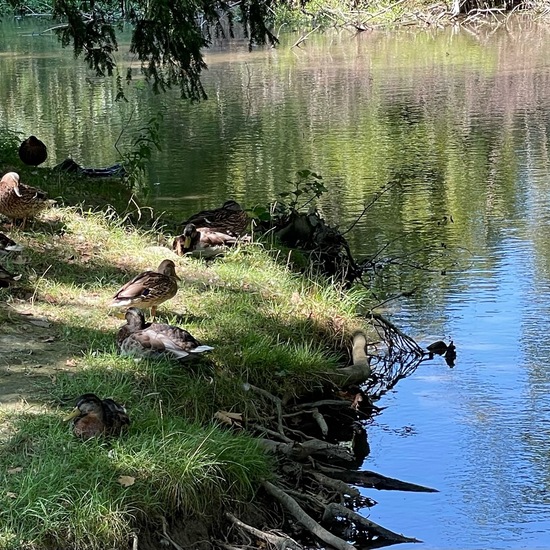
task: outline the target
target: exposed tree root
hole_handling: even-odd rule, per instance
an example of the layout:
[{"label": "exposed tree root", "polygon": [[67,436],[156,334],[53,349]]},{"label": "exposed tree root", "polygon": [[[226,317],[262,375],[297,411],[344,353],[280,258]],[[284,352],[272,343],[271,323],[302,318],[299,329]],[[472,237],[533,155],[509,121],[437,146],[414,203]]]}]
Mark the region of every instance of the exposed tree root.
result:
[{"label": "exposed tree root", "polygon": [[336,467],[331,467],[324,465],[317,465],[320,471],[337,479],[364,487],[373,488],[381,490],[395,490],[413,492],[439,492],[436,489],[412,483],[406,482],[371,471],[354,471]]},{"label": "exposed tree root", "polygon": [[243,522],[230,513],[226,513],[226,518],[239,528],[251,534],[257,538],[272,545],[276,548],[282,550],[288,549],[291,550],[301,550],[303,547],[291,538],[285,535],[278,535],[257,529]]},{"label": "exposed tree root", "polygon": [[[263,491],[257,495],[271,515],[255,517],[255,510],[264,508],[257,503],[253,511],[226,514],[226,520],[231,524],[226,541],[222,541],[218,546],[231,550],[243,550],[261,545],[295,550],[320,544],[337,550],[352,550],[356,548],[350,541],[363,548],[406,542],[420,542],[416,539],[395,533],[363,517],[358,510],[377,504],[362,494],[358,487],[392,490],[434,492],[434,489],[388,477],[369,471],[356,471],[370,451],[363,421],[379,410],[372,403],[385,389],[414,370],[414,365],[405,360],[407,354],[417,360],[419,348],[415,342],[381,317],[375,316],[371,319],[376,325],[389,353],[402,359],[402,363],[385,368],[378,362],[376,371],[371,368],[367,336],[361,331],[355,332],[351,345],[352,364],[333,377],[328,377],[325,391],[296,399],[279,397],[262,388],[247,383],[246,388],[258,396],[256,411],[242,422],[244,428],[254,433],[265,450],[276,457],[278,481],[263,481]],[[370,394],[365,391],[365,386],[372,388]],[[373,383],[375,372],[379,378]]]},{"label": "exposed tree root", "polygon": [[330,546],[338,550],[355,550],[355,547],[342,539],[336,536],[324,528],[303,510],[296,501],[287,493],[270,482],[266,480],[263,485],[267,492],[281,503],[292,515],[296,520],[318,538]]},{"label": "exposed tree root", "polygon": [[423,542],[417,539],[403,536],[387,529],[365,518],[356,512],[346,507],[336,503],[332,503],[326,506],[323,521],[329,521],[342,517],[354,522],[356,526],[370,532],[372,536],[382,538],[390,543]]}]

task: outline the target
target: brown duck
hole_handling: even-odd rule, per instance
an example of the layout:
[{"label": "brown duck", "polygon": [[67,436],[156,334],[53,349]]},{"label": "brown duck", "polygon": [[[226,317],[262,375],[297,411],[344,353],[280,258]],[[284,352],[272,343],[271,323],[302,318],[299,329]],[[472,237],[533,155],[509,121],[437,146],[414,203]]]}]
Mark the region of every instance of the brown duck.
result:
[{"label": "brown duck", "polygon": [[20,275],[15,276],[1,266],[0,267],[0,287],[6,287],[10,286],[12,282],[18,281],[21,277],[21,275]]},{"label": "brown duck", "polygon": [[228,200],[220,208],[209,210],[205,210],[195,214],[180,224],[184,226],[191,223],[197,227],[206,228],[235,237],[239,237],[246,233],[249,221],[247,214],[237,202],[233,200]]},{"label": "brown duck", "polygon": [[24,229],[27,218],[32,218],[48,206],[50,203],[45,192],[37,188],[20,183],[20,176],[15,172],[8,172],[0,179],[0,213],[14,220],[19,219],[23,219],[21,229]]},{"label": "brown duck", "polygon": [[219,252],[221,248],[227,245],[231,245],[237,243],[237,238],[233,236],[205,227],[201,227],[197,228],[194,223],[190,223],[185,226],[182,235],[176,237],[173,243],[173,247],[177,254],[180,255],[196,251],[200,252],[207,251]]},{"label": "brown duck", "polygon": [[4,234],[0,232],[0,254],[4,255],[12,252],[21,252],[23,249],[23,247]]},{"label": "brown duck", "polygon": [[131,307],[127,311],[125,315],[127,323],[119,329],[117,336],[117,345],[122,355],[153,358],[167,357],[183,361],[196,357],[205,352],[210,351],[215,348],[207,345],[203,345],[198,341],[187,331],[176,326],[158,323],[146,323],[143,312],[137,308]]},{"label": "brown duck", "polygon": [[33,135],[22,142],[18,151],[19,157],[24,164],[32,166],[37,166],[46,161],[48,154],[46,145],[40,140]]},{"label": "brown duck", "polygon": [[138,275],[119,289],[113,298],[111,307],[117,307],[136,306],[142,308],[151,308],[151,316],[155,318],[157,306],[175,296],[177,292],[177,282],[179,279],[176,274],[174,261],[170,260],[163,260],[156,271],[146,271]]},{"label": "brown duck", "polygon": [[119,436],[124,429],[131,423],[124,407],[113,400],[108,398],[102,400],[96,395],[92,393],[88,393],[80,396],[77,400],[76,406],[70,414],[63,419],[67,421],[73,420],[73,434],[85,440],[103,435],[110,436]]}]

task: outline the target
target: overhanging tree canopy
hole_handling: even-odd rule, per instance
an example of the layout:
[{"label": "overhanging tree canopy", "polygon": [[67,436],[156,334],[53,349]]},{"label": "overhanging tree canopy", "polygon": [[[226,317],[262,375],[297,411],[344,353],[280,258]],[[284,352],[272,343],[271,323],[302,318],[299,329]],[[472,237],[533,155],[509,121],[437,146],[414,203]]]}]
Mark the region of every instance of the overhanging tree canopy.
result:
[{"label": "overhanging tree canopy", "polygon": [[[95,1],[55,0],[53,4],[53,16],[65,23],[56,30],[64,47],[73,44],[75,56],[83,55],[90,67],[100,75],[112,75],[116,68],[114,53],[118,48],[117,35],[122,29],[123,22],[129,22],[133,27],[130,52],[135,54],[141,65],[141,70],[156,91],[163,91],[172,87],[179,87],[183,98],[194,100],[204,99],[206,95],[200,80],[202,70],[206,68],[202,51],[210,45],[213,36],[225,35],[224,27],[232,37],[235,20],[240,21],[250,44],[276,43],[277,39],[269,29],[274,5],[293,1],[289,0],[239,0],[232,2],[217,0],[117,0]],[[11,0],[13,7],[20,7],[22,0]],[[130,69],[125,78],[131,79]],[[222,28],[222,20],[227,22]]]}]

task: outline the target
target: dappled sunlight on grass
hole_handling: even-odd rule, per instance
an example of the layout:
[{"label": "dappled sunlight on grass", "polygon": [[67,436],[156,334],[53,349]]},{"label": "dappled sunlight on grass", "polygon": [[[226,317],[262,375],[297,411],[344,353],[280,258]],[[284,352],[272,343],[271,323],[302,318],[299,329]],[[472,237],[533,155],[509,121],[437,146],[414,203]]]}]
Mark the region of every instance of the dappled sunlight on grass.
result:
[{"label": "dappled sunlight on grass", "polygon": [[[210,510],[221,510],[224,502],[250,498],[254,487],[271,472],[269,460],[253,439],[222,427],[214,420],[217,411],[254,412],[248,384],[253,384],[277,395],[298,395],[316,389],[336,367],[347,364],[351,332],[362,322],[356,313],[366,295],[344,293],[293,273],[262,245],[240,246],[212,262],[177,256],[164,245],[172,238],[150,230],[143,231],[112,215],[65,208],[48,213],[40,231],[16,232],[14,237],[26,247],[21,256],[8,258],[6,266],[23,275],[15,288],[0,290],[0,322],[8,334],[34,327],[27,337],[41,342],[33,357],[43,362],[37,371],[46,375],[21,378],[21,395],[35,395],[43,404],[39,413],[13,408],[0,410],[3,427],[0,451],[0,483],[7,489],[0,497],[0,548],[38,547],[69,543],[75,549],[126,548],[133,525],[145,518],[157,518],[174,513],[203,514]],[[181,282],[176,296],[160,306],[157,321],[180,325],[214,350],[192,362],[180,364],[164,360],[136,360],[119,356],[114,337],[124,322],[108,305],[119,286],[143,270],[155,269],[164,258],[174,259]],[[128,432],[116,440],[77,441],[62,419],[81,394],[88,392],[112,398],[126,406],[131,422]],[[118,481],[121,474],[134,480],[126,488]]]}]

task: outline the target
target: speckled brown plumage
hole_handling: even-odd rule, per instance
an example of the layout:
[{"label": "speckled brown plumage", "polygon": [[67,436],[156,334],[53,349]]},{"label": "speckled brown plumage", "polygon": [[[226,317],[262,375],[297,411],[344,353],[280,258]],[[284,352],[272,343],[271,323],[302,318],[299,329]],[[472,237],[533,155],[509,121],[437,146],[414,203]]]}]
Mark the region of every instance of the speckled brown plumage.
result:
[{"label": "speckled brown plumage", "polygon": [[33,217],[46,208],[49,204],[48,198],[45,192],[37,188],[29,186],[20,182],[19,174],[12,172],[8,172],[0,179],[0,213],[15,220],[18,219],[23,219],[22,228],[25,226],[26,219]]},{"label": "speckled brown plumage", "polygon": [[40,140],[33,135],[22,142],[18,151],[19,157],[24,164],[32,166],[37,166],[46,161],[48,155],[46,145]]},{"label": "speckled brown plumage", "polygon": [[232,200],[228,200],[220,208],[209,210],[205,210],[193,215],[188,219],[182,222],[181,225],[193,224],[197,227],[206,228],[235,237],[240,237],[246,233],[249,221],[248,215],[236,201]]},{"label": "speckled brown plumage", "polygon": [[66,421],[73,420],[72,430],[75,435],[83,439],[87,439],[104,435],[107,436],[119,436],[124,429],[131,423],[124,407],[113,400],[109,398],[101,400],[98,396],[92,393],[88,393],[80,396],[77,400],[76,406],[70,414],[65,419]]},{"label": "speckled brown plumage", "polygon": [[0,287],[6,287],[10,286],[13,282],[18,281],[21,276],[22,275],[15,276],[1,266],[0,267]]},{"label": "speckled brown plumage", "polygon": [[237,238],[228,234],[213,230],[207,227],[196,227],[194,224],[190,223],[186,225],[182,234],[176,237],[173,243],[173,248],[179,256],[194,251],[202,251],[210,248],[221,247],[237,243]]},{"label": "speckled brown plumage", "polygon": [[128,309],[125,316],[127,323],[120,328],[117,335],[117,345],[122,355],[129,355],[139,357],[149,357],[153,358],[168,357],[184,361],[213,349],[211,346],[203,345],[198,341],[187,331],[179,327],[160,323],[146,323],[143,312],[133,307]]},{"label": "speckled brown plumage", "polygon": [[151,308],[151,313],[154,318],[157,306],[175,296],[178,287],[176,282],[180,279],[176,275],[174,262],[170,260],[163,260],[156,271],[146,271],[140,274],[127,283],[120,289],[116,292],[110,307],[118,307],[135,306],[143,308]]}]

